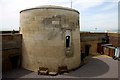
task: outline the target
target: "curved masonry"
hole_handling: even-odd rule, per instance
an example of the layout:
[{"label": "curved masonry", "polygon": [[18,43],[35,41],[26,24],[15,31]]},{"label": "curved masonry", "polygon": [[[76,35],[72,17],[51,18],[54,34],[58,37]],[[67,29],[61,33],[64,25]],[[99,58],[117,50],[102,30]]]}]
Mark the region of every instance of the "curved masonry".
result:
[{"label": "curved masonry", "polygon": [[40,7],[23,10],[20,13],[20,33],[21,33],[23,37],[22,48],[22,66],[27,69],[29,70],[36,71],[42,66],[42,67],[46,67],[50,70],[48,71],[58,71],[58,67],[61,66],[67,66],[68,70],[76,68],[79,66],[80,66],[81,61],[80,54],[81,56],[80,49],[80,39],[79,16],[79,12],[73,9],[55,6],[42,6],[44,7]]}]

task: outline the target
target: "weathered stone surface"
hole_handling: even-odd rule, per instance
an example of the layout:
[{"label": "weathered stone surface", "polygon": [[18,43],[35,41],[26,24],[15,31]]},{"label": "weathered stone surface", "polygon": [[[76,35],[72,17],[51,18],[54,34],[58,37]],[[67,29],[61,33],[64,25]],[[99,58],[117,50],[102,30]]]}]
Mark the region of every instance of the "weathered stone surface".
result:
[{"label": "weathered stone surface", "polygon": [[19,34],[12,34],[14,35],[10,34],[8,35],[7,33],[6,35],[2,35],[2,49],[5,50],[6,49],[7,50],[8,49],[21,48],[21,35]]},{"label": "weathered stone surface", "polygon": [[[47,67],[50,71],[55,72],[53,71],[58,71],[58,67],[63,65],[67,65],[68,69],[72,69],[77,67],[79,66],[81,61],[80,56],[81,55],[80,50],[80,43],[79,18],[79,14],[76,10],[60,7],[55,6],[52,6],[48,7],[39,7],[25,10],[21,11],[20,16],[20,33],[21,33],[23,37],[22,42],[22,66],[27,69],[34,71],[37,71],[39,67],[39,66],[43,66]],[[70,50],[66,49],[66,36],[69,36],[70,38],[69,46]]]},{"label": "weathered stone surface", "polygon": [[115,33],[110,33],[108,34],[109,38],[109,43],[113,44],[113,46],[117,46],[115,47],[120,46],[120,34],[118,33],[119,34]]},{"label": "weathered stone surface", "polygon": [[89,55],[97,55],[97,44],[102,42],[103,37],[104,38],[107,38],[107,34],[105,33],[80,33],[81,47],[82,53],[85,53],[86,49],[85,51],[85,46],[88,45],[90,45],[89,50]]},{"label": "weathered stone surface", "polygon": [[[0,35],[2,38],[2,42],[1,40],[2,44],[2,48],[0,48],[0,50],[2,58],[2,72],[5,72],[13,69],[13,65],[14,67],[16,65],[16,67],[20,67],[21,57],[21,43],[22,45],[21,41],[22,42],[21,38],[22,40],[22,35],[20,34],[3,34],[1,35]],[[18,58],[14,60],[15,57]],[[14,65],[14,62],[17,64]],[[18,61],[15,62],[15,60],[16,60]]]}]

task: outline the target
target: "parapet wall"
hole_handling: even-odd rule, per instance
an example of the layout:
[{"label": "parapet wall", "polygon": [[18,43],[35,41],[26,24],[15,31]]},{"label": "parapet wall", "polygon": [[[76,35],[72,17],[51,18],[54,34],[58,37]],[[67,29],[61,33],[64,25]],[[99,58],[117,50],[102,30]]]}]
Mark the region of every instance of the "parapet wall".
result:
[{"label": "parapet wall", "polygon": [[[2,49],[0,49],[0,53],[2,54],[2,62],[3,72],[8,71],[12,69],[12,65],[14,62],[13,63],[11,57],[12,57],[14,61],[14,57],[16,56],[19,56],[18,62],[17,60],[18,66],[22,65],[20,63],[21,59],[20,61],[21,55],[21,48],[22,44],[21,46],[22,38],[22,34],[18,34],[6,33],[2,33],[4,34],[0,34],[0,37],[2,37],[2,42],[1,40],[2,44]],[[114,45],[115,46],[120,46],[120,34],[114,33],[85,33],[81,32],[80,34],[81,38],[80,36],[81,44],[81,49],[82,53],[85,53],[85,47],[86,45],[90,45],[90,51],[89,51],[91,55],[96,55],[97,51],[97,43],[101,43],[103,38],[106,38],[108,35],[109,41],[109,43]],[[13,68],[15,66],[14,64]]]},{"label": "parapet wall", "polygon": [[3,72],[11,70],[14,68],[16,68],[20,66],[21,56],[21,48],[22,44],[21,46],[22,39],[21,41],[22,37],[22,35],[20,34],[14,34],[8,33],[10,34],[1,34],[0,37],[2,37],[2,49],[0,49],[0,52],[2,52],[2,70]]},{"label": "parapet wall", "polygon": [[109,41],[109,43],[113,44],[113,46],[118,47],[116,46],[120,46],[120,34],[112,33],[108,33]]},{"label": "parapet wall", "polygon": [[107,34],[105,33],[92,33],[86,32],[82,32],[80,33],[81,37],[80,35],[81,45],[81,51],[82,53],[86,53],[85,50],[86,52],[85,48],[86,50],[86,46],[89,46],[89,54],[92,55],[96,55],[97,53],[97,43],[101,43],[103,38],[104,40],[107,36]]}]

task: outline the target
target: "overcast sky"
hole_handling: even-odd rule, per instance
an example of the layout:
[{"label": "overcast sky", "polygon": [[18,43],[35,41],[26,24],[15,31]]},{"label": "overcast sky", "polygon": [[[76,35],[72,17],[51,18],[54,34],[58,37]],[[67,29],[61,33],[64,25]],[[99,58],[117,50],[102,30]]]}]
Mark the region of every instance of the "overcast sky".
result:
[{"label": "overcast sky", "polygon": [[[80,30],[83,31],[95,31],[116,30],[118,29],[118,1],[120,0],[72,0],[72,7],[80,12]],[[0,0],[0,30],[19,30],[19,17],[20,13],[19,12],[24,9],[38,6],[45,5],[54,5],[66,7],[71,7],[71,0]]]}]

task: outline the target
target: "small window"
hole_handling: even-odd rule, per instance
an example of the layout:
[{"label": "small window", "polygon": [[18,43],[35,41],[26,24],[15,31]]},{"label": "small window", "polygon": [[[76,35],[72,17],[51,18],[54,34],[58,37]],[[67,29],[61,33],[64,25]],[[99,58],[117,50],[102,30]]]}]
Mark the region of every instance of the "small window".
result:
[{"label": "small window", "polygon": [[70,36],[66,36],[66,48],[70,47]]}]

